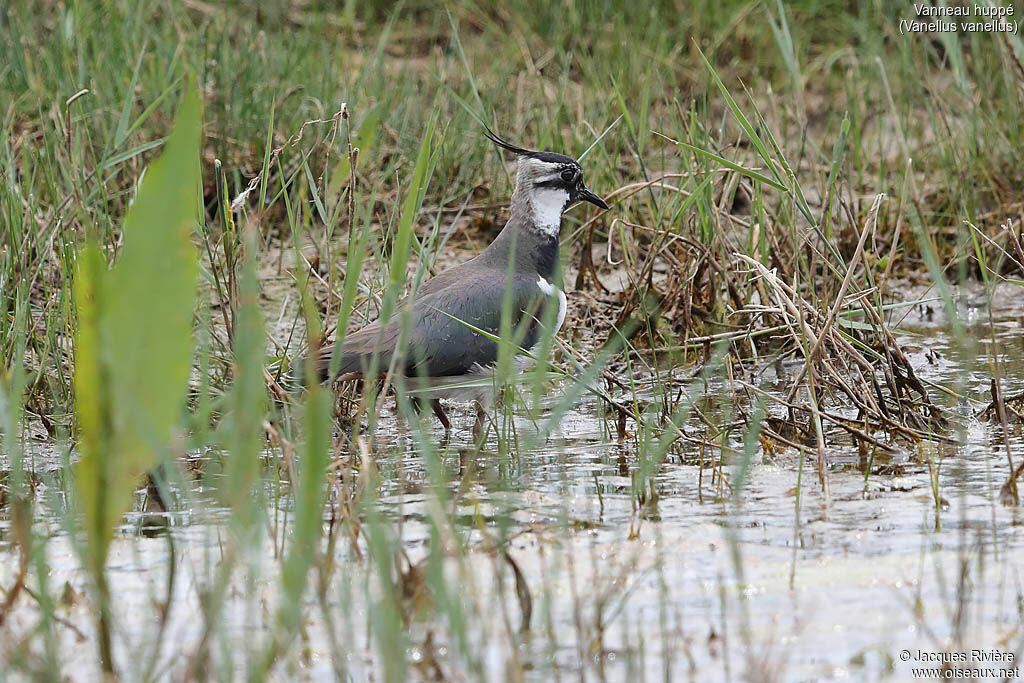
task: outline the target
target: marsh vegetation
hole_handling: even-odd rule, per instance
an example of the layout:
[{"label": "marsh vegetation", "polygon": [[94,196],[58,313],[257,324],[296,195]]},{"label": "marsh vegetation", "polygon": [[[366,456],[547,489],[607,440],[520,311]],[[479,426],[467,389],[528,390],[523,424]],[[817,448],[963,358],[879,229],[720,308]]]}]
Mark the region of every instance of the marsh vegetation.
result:
[{"label": "marsh vegetation", "polygon": [[[0,679],[293,680],[906,679],[900,650],[1021,652],[1023,541],[1017,488],[1024,461],[1024,40],[1011,33],[899,34],[905,8],[887,3],[777,2],[479,3],[92,2],[24,0],[0,10]],[[470,407],[452,405],[452,434],[415,408],[398,373],[377,382],[297,387],[314,350],[384,314],[428,277],[479,252],[503,226],[514,174],[477,119],[523,145],[582,157],[588,185],[613,207],[574,206],[563,218],[557,282],[569,296],[565,326],[542,339],[535,368],[516,371],[516,329],[504,324],[495,387],[501,397],[477,439]]]}]

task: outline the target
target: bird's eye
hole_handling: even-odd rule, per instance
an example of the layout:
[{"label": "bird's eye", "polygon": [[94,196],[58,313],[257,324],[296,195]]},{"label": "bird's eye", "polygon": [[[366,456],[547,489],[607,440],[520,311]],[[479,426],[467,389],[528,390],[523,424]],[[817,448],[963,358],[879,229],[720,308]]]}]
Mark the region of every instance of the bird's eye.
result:
[{"label": "bird's eye", "polygon": [[576,177],[576,171],[572,169],[568,169],[561,172],[560,176],[562,180],[568,183],[574,181]]}]

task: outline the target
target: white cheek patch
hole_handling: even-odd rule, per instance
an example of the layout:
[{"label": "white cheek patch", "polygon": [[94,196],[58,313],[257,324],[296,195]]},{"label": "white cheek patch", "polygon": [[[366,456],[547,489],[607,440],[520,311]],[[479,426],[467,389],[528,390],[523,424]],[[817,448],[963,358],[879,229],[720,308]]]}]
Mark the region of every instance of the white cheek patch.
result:
[{"label": "white cheek patch", "polygon": [[546,234],[558,236],[560,229],[561,215],[570,197],[566,190],[558,188],[540,188],[534,194],[532,198],[533,219],[537,228]]}]

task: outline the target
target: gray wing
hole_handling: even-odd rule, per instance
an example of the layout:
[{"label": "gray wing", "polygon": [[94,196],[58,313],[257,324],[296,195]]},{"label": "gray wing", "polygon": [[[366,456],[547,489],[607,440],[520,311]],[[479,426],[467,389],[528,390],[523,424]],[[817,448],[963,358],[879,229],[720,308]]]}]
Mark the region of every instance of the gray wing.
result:
[{"label": "gray wing", "polygon": [[[473,329],[473,326],[496,336],[500,333],[502,313],[507,287],[511,286],[510,309],[512,329],[526,329],[520,346],[530,349],[540,337],[539,321],[550,298],[543,295],[534,278],[526,276],[508,278],[507,273],[474,268],[457,278],[444,277],[440,283],[434,282],[448,273],[442,274],[427,283],[414,300],[410,314],[407,345],[401,362],[406,375],[439,377],[466,374],[478,365],[487,366],[497,361],[499,344]],[[383,326],[379,321],[348,335],[343,342],[339,376],[354,373],[365,374],[370,370],[373,354],[377,352],[376,372],[383,372],[389,367],[400,338],[402,314],[398,312]],[[328,352],[320,361],[324,372],[330,360]]]}]

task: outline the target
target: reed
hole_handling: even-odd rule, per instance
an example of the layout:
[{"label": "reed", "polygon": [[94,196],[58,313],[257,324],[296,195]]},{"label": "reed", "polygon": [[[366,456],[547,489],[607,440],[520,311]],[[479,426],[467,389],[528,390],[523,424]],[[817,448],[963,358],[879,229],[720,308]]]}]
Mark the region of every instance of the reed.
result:
[{"label": "reed", "polygon": [[[916,588],[906,596],[906,619],[934,631],[936,647],[992,637],[963,618],[934,618],[932,602],[947,601],[963,616],[991,605],[969,582],[1020,559],[1004,505],[1018,501],[1022,367],[998,347],[1008,342],[999,307],[1024,287],[1021,39],[1016,35],[900,37],[895,6],[707,1],[647,4],[506,2],[496,10],[458,0],[443,15],[413,3],[190,3],[22,1],[0,11],[0,584],[0,677],[58,680],[76,670],[133,679],[450,678],[673,678],[690,674],[783,678],[804,654],[773,649],[758,590],[813,591],[816,559],[865,554],[859,544],[841,553],[815,534],[848,532],[850,502],[894,490],[893,506],[913,505],[901,482],[912,478],[928,509],[912,508]],[[556,283],[569,293],[568,317],[560,334],[541,337],[534,369],[520,374],[513,362],[525,333],[504,316],[495,389],[501,399],[476,437],[462,408],[449,441],[414,404],[397,367],[378,367],[384,381],[297,388],[318,350],[379,316],[403,315],[397,303],[430,276],[476,253],[499,231],[514,175],[478,130],[478,120],[532,146],[582,156],[589,184],[614,206],[604,215],[580,205],[566,213]],[[955,373],[929,372],[925,337],[908,317],[930,310],[945,319]],[[986,487],[984,542],[965,533],[978,487]],[[978,286],[984,335],[963,301]],[[953,558],[959,573],[948,585],[940,563]],[[983,485],[970,454],[985,449]],[[954,556],[925,552],[950,541]],[[889,522],[856,516],[866,530]]]}]

